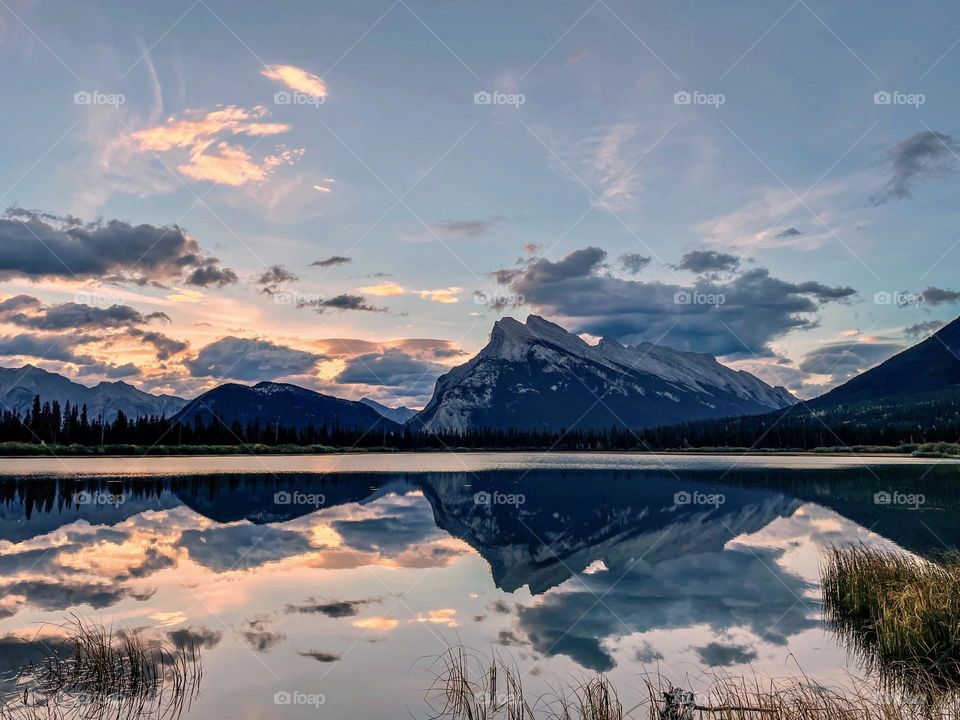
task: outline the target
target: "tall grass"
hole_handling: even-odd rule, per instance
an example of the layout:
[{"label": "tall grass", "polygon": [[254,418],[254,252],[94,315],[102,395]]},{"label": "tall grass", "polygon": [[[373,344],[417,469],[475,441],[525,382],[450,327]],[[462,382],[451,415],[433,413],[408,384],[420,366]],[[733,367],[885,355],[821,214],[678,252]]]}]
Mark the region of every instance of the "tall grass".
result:
[{"label": "tall grass", "polygon": [[936,562],[914,558],[901,552],[860,546],[829,549],[821,571],[825,614],[838,635],[864,664],[891,685],[925,696],[954,692],[960,687],[960,560],[954,554]]},{"label": "tall grass", "polygon": [[641,701],[629,708],[625,708],[616,689],[606,677],[598,675],[537,696],[527,695],[519,669],[496,656],[491,660],[461,648],[452,648],[431,663],[434,679],[426,698],[431,720],[665,720],[930,720],[955,720],[960,717],[960,707],[949,700],[933,706],[925,700],[916,701],[867,682],[851,679],[848,688],[829,689],[803,676],[784,680],[734,677],[730,675],[712,674],[702,679],[711,687],[706,693],[696,696],[675,686],[659,673],[645,678]]},{"label": "tall grass", "polygon": [[58,640],[43,643],[46,653],[44,659],[24,665],[15,676],[15,689],[0,699],[0,719],[20,720],[81,718],[85,720],[112,718],[119,720],[173,720],[180,716],[198,694],[202,673],[199,650],[196,646],[177,647],[170,643],[146,638],[138,631],[116,630],[93,624],[77,616],[72,616],[64,624],[56,628]]}]

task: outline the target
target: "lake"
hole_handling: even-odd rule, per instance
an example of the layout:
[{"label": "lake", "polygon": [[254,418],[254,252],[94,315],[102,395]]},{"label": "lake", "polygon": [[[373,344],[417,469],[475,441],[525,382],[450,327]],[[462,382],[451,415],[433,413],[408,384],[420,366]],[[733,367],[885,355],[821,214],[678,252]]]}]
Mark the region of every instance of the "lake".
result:
[{"label": "lake", "polygon": [[0,464],[0,676],[7,677],[39,653],[37,642],[73,613],[100,623],[202,647],[203,675],[200,693],[185,718],[425,718],[433,715],[425,700],[439,656],[454,645],[510,659],[534,694],[602,671],[614,682],[627,706],[646,698],[644,679],[657,672],[686,687],[703,688],[712,669],[777,677],[803,673],[830,686],[862,672],[822,620],[819,585],[821,550],[831,545],[862,542],[929,556],[960,543],[960,464],[892,457],[752,456],[747,458],[698,455],[436,453],[432,454],[197,458],[3,459]]}]

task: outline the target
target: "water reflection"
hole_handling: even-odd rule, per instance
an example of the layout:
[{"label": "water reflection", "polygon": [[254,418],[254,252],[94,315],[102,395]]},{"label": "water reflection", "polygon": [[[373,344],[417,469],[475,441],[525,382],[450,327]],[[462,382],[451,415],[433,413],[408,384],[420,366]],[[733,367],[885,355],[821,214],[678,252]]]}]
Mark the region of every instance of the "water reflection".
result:
[{"label": "water reflection", "polygon": [[[206,697],[219,708],[260,707],[256,717],[271,717],[273,692],[326,688],[331,711],[362,708],[368,717],[393,717],[398,704],[370,698],[347,668],[390,677],[382,691],[411,704],[423,679],[388,675],[449,644],[509,646],[533,677],[546,679],[579,669],[636,674],[643,664],[780,667],[790,653],[828,675],[846,666],[846,655],[821,628],[818,582],[819,548],[826,544],[858,541],[894,545],[922,555],[956,543],[960,530],[946,510],[960,503],[955,466],[873,468],[712,470],[504,470],[457,473],[227,474],[145,478],[37,478],[0,480],[0,655],[4,668],[27,658],[29,627],[75,609],[137,625],[179,643],[197,643],[205,647]],[[906,488],[925,494],[925,504],[918,511],[874,503],[874,493]],[[254,679],[240,686],[234,678],[245,672]]]}]

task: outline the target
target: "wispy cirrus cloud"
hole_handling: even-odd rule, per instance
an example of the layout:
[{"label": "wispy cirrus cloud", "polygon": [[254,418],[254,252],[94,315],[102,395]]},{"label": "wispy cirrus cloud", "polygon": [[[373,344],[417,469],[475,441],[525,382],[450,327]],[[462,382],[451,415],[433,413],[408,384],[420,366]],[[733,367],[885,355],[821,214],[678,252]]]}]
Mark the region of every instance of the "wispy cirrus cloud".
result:
[{"label": "wispy cirrus cloud", "polygon": [[268,65],[261,71],[262,75],[295,91],[321,98],[326,98],[328,93],[327,85],[322,78],[304,69],[293,65],[277,64]]}]

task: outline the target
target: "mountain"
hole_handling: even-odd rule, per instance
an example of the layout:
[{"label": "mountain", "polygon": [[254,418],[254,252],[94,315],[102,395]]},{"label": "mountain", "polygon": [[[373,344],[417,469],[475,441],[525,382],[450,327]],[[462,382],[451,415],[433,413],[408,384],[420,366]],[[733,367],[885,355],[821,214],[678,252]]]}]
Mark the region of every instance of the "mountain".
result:
[{"label": "mountain", "polygon": [[826,408],[859,403],[882,401],[908,401],[941,393],[951,394],[960,390],[960,318],[953,321],[928,338],[808,403],[811,408]]},{"label": "mountain", "polygon": [[311,424],[318,428],[325,424],[329,427],[336,425],[344,429],[369,429],[375,427],[379,430],[398,431],[402,428],[365,404],[318,393],[292,384],[261,382],[253,386],[230,383],[224,384],[206,392],[189,402],[174,419],[192,424],[197,416],[207,425],[216,417],[228,426],[237,420],[242,426],[252,421],[262,424],[277,423],[281,426],[303,428]]},{"label": "mountain", "polygon": [[432,399],[413,421],[416,425],[432,431],[476,428],[561,430],[566,429],[608,429],[614,426],[636,429],[700,419],[763,413],[793,405],[796,401],[783,387],[771,387],[747,372],[735,371],[717,362],[711,355],[678,351],[646,342],[631,348],[607,338],[594,345],[537,316],[531,314],[524,324],[510,317],[495,322],[489,342],[473,359],[438,378]]},{"label": "mountain", "polygon": [[394,408],[388,407],[369,398],[362,398],[358,401],[372,408],[382,416],[402,425],[404,424],[416,415],[417,411],[411,409],[403,406]]},{"label": "mountain", "polygon": [[69,401],[73,405],[87,405],[88,413],[91,418],[97,417],[102,413],[107,420],[112,420],[120,409],[130,417],[157,415],[173,416],[187,403],[186,399],[170,395],[152,395],[122,381],[102,382],[93,387],[74,382],[63,376],[31,365],[25,365],[19,368],[0,368],[0,408],[17,410],[22,413],[29,409],[35,396],[39,395],[44,402],[57,400],[62,405]]}]

